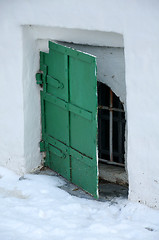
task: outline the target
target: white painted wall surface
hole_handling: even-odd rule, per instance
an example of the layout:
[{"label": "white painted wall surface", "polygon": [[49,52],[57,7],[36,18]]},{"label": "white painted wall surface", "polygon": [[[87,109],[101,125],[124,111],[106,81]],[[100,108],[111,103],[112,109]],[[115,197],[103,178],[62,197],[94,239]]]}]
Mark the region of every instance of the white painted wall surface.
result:
[{"label": "white painted wall surface", "polygon": [[40,139],[40,115],[39,88],[35,83],[35,79],[34,75],[38,68],[38,52],[40,39],[48,39],[103,46],[124,47],[125,53],[125,70],[127,111],[128,139],[127,159],[130,189],[129,187],[129,197],[131,200],[140,201],[150,206],[159,208],[159,166],[158,162],[159,150],[158,144],[159,138],[159,129],[158,125],[159,111],[158,112],[159,98],[158,94],[159,86],[159,15],[159,0],[110,0],[85,0],[84,2],[75,0],[44,0],[25,1],[15,0],[0,0],[0,29],[1,33],[0,42],[0,124],[0,164],[14,170],[20,174],[30,170],[40,164],[41,157],[39,151],[38,142]]}]

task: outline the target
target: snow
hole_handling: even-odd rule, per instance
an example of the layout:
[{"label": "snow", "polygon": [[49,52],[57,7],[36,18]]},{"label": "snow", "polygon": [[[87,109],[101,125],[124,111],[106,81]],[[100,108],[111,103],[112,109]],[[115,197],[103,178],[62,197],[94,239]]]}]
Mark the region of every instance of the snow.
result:
[{"label": "snow", "polygon": [[56,176],[30,174],[20,177],[11,171],[4,168],[0,167],[0,239],[3,240],[39,239],[46,240],[50,239],[83,240],[94,240],[98,239],[103,240],[107,239],[112,240],[122,240],[126,239],[133,240],[155,240],[159,239],[159,211],[138,203],[134,203],[122,198],[116,198],[105,202],[73,196],[61,189],[66,183],[63,178]]}]

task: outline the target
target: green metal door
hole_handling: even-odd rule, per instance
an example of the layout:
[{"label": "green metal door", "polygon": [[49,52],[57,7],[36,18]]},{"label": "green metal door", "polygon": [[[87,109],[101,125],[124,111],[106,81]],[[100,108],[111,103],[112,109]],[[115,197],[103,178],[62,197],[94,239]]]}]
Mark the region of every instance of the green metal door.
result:
[{"label": "green metal door", "polygon": [[95,197],[98,198],[98,172],[97,149],[97,91],[96,68],[96,58],[90,55],[58,44],[53,42],[49,42],[49,53],[40,52],[40,73],[36,74],[37,83],[43,84],[43,91],[41,91],[41,107],[42,129],[42,134],[41,151],[46,151],[45,165],[57,172]]}]

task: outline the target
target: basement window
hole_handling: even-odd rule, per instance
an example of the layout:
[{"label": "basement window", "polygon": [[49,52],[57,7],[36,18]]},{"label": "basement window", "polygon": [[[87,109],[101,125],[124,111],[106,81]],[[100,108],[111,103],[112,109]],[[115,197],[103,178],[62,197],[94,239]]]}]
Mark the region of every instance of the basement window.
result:
[{"label": "basement window", "polygon": [[124,156],[125,152],[124,146],[125,138],[125,114],[122,102],[120,100],[107,85],[102,83],[103,82],[98,82],[98,153],[99,161],[106,163],[111,164],[122,166],[124,166],[125,162]]}]

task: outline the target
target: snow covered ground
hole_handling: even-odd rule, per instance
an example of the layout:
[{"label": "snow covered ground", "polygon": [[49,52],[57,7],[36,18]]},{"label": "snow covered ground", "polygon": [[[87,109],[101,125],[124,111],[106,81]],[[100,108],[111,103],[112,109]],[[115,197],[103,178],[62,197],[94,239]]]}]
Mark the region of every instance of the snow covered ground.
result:
[{"label": "snow covered ground", "polygon": [[37,239],[47,240],[51,239],[56,240],[97,240],[126,240],[159,240],[159,210],[151,209],[143,205],[131,202],[125,199],[118,198],[103,202],[89,199],[76,197],[60,188],[66,184],[62,178],[56,176],[40,175],[27,174],[19,179],[19,176],[12,172],[4,168],[0,167],[0,240],[39,240]]}]

